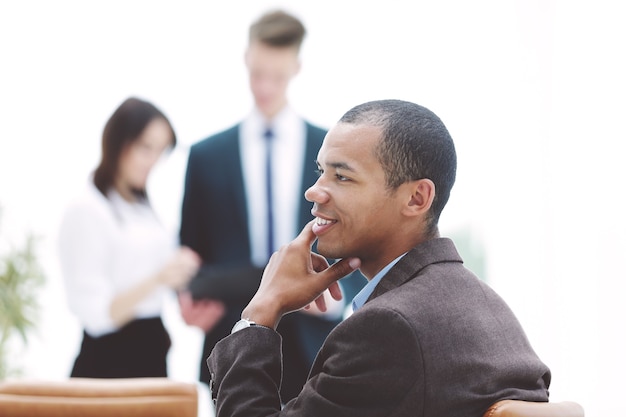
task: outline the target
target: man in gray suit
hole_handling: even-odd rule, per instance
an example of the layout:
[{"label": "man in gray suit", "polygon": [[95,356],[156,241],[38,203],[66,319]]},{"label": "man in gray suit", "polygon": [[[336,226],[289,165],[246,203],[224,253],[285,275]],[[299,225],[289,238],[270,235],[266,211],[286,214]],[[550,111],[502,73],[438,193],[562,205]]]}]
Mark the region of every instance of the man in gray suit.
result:
[{"label": "man in gray suit", "polygon": [[[444,124],[434,113],[419,105],[396,99],[365,103],[348,111],[327,135],[317,157],[320,178],[304,195],[314,204],[312,213],[315,217],[292,243],[273,255],[265,271],[259,288],[228,336],[215,346],[207,362],[211,377],[212,396],[216,400],[218,416],[359,416],[479,417],[497,400],[512,399],[547,402],[550,372],[534,352],[518,320],[503,300],[488,286],[465,268],[451,240],[439,236],[438,221],[455,180],[456,160],[455,146]],[[282,407],[278,391],[281,379],[281,339],[275,329],[283,316],[314,303],[323,310],[322,292],[328,289],[334,297],[340,297],[336,280],[358,268],[369,282],[354,299],[354,313],[330,333],[319,352],[302,392]],[[328,259],[343,259],[329,267],[324,258],[309,251],[316,239],[318,252]]]}]

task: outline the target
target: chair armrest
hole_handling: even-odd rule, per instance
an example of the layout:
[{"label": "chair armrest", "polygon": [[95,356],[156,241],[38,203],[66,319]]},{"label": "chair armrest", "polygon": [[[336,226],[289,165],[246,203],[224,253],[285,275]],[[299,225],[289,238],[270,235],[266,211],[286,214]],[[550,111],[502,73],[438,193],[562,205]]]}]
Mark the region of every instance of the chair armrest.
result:
[{"label": "chair armrest", "polygon": [[581,405],[572,401],[567,401],[551,403],[547,402],[532,402],[516,400],[502,400],[492,405],[485,413],[482,417],[584,417],[584,411]]},{"label": "chair armrest", "polygon": [[54,417],[69,416],[97,417],[110,416],[121,417],[127,415],[138,417],[197,417],[198,399],[197,387],[193,384],[162,378],[97,379],[87,378],[70,378],[61,381],[23,380],[7,381],[0,383],[0,413],[3,417],[42,416]]}]

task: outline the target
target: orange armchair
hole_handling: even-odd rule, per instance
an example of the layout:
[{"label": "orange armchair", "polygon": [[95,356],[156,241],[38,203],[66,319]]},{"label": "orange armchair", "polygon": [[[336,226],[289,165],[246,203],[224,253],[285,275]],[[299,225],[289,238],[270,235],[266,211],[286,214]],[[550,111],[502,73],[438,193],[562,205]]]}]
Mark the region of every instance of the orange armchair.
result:
[{"label": "orange armchair", "polygon": [[482,417],[584,417],[584,411],[581,405],[577,403],[569,401],[559,402],[554,403],[530,402],[515,400],[502,400],[492,405],[485,413]]},{"label": "orange armchair", "polygon": [[17,380],[0,382],[0,416],[5,417],[37,417],[41,416],[54,417],[105,417],[109,416],[122,417],[126,416],[139,417],[197,417],[198,407],[198,394],[196,385],[189,383],[175,381],[165,378],[94,379],[88,378],[71,378],[61,381]]}]

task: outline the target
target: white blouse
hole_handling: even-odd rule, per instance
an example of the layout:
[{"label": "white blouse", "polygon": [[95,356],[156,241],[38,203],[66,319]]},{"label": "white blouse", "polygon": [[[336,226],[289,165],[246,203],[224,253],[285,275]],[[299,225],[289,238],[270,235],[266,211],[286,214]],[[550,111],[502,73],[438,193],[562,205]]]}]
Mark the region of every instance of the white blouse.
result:
[{"label": "white blouse", "polygon": [[[117,330],[110,317],[110,308],[113,298],[121,292],[139,283],[157,272],[174,252],[176,241],[159,221],[151,208],[145,204],[127,202],[115,191],[109,192],[109,199],[105,198],[91,182],[86,191],[69,205],[62,218],[59,234],[59,255],[70,310],[75,314],[87,333],[95,337]],[[136,318],[159,317],[167,289],[164,285],[151,294],[136,306]]]}]

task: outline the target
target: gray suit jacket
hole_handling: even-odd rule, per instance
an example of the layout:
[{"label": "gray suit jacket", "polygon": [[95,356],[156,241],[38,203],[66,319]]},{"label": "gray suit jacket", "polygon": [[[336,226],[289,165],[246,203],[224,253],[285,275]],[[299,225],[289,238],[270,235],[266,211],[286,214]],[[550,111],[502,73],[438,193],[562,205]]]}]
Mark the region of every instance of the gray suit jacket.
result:
[{"label": "gray suit jacket", "polygon": [[440,237],[421,244],[408,253],[383,278],[366,304],[333,330],[325,341],[313,365],[308,381],[300,395],[281,410],[277,390],[280,379],[280,336],[271,329],[259,327],[237,332],[217,344],[207,362],[212,378],[211,386],[219,417],[297,416],[385,417],[404,416],[435,417],[480,417],[492,403],[502,399],[517,399],[548,402],[550,371],[536,355],[517,319],[503,300],[487,285],[465,268],[451,240]]}]

